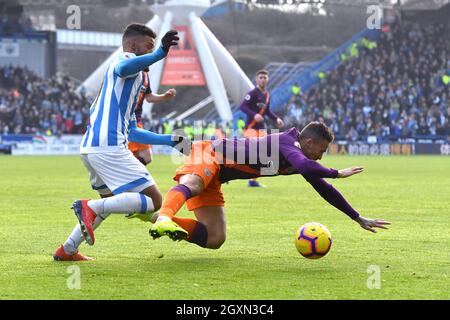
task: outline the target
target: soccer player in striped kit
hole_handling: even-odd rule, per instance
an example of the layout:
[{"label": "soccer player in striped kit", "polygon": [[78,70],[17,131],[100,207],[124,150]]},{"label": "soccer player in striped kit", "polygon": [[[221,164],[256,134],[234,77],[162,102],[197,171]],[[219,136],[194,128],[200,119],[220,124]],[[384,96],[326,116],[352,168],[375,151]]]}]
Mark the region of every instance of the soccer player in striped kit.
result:
[{"label": "soccer player in striped kit", "polygon": [[143,84],[142,72],[152,64],[166,57],[171,46],[176,45],[179,39],[176,31],[168,31],[161,40],[161,46],[153,53],[156,35],[151,29],[141,24],[130,24],[124,31],[122,40],[123,52],[109,66],[104,77],[102,87],[90,110],[90,123],[82,140],[80,148],[81,159],[89,174],[92,188],[98,191],[102,199],[94,200],[78,200],[73,203],[72,208],[79,222],[63,245],[58,248],[54,254],[54,260],[62,261],[92,260],[78,252],[79,245],[85,240],[90,246],[95,243],[94,230],[106,217],[113,213],[129,214],[138,212],[147,213],[156,211],[161,207],[162,196],[155,182],[145,167],[127,148],[127,142],[132,141],[145,144],[168,145],[175,147],[183,146],[187,140],[180,136],[160,135],[138,128],[134,112],[139,93]]}]

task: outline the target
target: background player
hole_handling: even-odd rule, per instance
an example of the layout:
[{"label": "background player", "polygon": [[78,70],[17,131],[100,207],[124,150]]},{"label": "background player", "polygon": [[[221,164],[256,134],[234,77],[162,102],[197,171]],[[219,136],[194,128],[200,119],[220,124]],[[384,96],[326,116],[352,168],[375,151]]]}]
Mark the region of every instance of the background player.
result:
[{"label": "background player", "polygon": [[[277,168],[271,171],[270,176],[301,174],[326,201],[346,214],[363,228],[372,232],[376,232],[375,228],[387,229],[389,222],[382,220],[373,220],[362,217],[333,186],[327,183],[323,178],[346,178],[363,171],[362,167],[355,167],[339,170],[324,167],[315,161],[320,160],[334,138],[333,133],[325,124],[318,122],[311,122],[300,132],[294,127],[283,133],[272,134],[258,139],[226,139],[198,142],[194,143],[192,151],[185,164],[177,169],[173,179],[179,183],[169,191],[162,204],[157,221],[150,229],[150,233],[153,238],[167,235],[174,240],[185,239],[202,247],[211,248],[219,248],[225,240],[226,230],[224,199],[221,189],[221,184],[230,180],[254,178],[259,177],[265,168]],[[277,167],[269,164],[262,154],[258,154],[258,161],[254,164],[250,161],[252,144],[257,142],[259,150],[267,150],[269,145],[273,146],[278,143],[277,148],[279,162]],[[175,216],[186,201],[188,210],[194,211],[197,219],[181,218]],[[244,156],[244,163],[237,162]]]},{"label": "background player", "polygon": [[[176,96],[176,90],[172,88],[168,90],[163,94],[155,94],[151,92],[149,73],[148,72],[148,68],[142,72],[143,81],[141,89],[139,93],[138,99],[136,103],[135,112],[136,120],[138,128],[143,128],[142,117],[142,111],[144,99],[150,103],[156,103],[170,100]],[[146,144],[142,144],[135,142],[128,142],[128,148],[134,155],[139,161],[145,165],[149,164],[152,160],[152,152],[151,145]]]},{"label": "background player", "polygon": [[[270,110],[270,93],[266,90],[269,79],[268,70],[262,69],[256,72],[256,87],[248,92],[241,104],[240,109],[247,115],[246,126],[244,131],[244,135],[246,138],[261,137],[266,136],[267,132],[264,120],[266,116],[276,122],[277,128],[282,128],[284,124],[283,120]],[[262,187],[262,185],[254,179],[250,179],[248,182],[248,187]]]},{"label": "background player", "polygon": [[138,161],[127,148],[127,140],[141,143],[175,145],[179,142],[178,138],[170,135],[158,135],[137,127],[134,114],[135,102],[142,86],[143,82],[141,71],[153,63],[162,59],[166,56],[171,46],[176,45],[179,39],[176,31],[168,31],[161,40],[161,47],[152,54],[156,35],[151,29],[141,24],[131,24],[125,29],[122,40],[123,52],[111,64],[106,72],[100,92],[90,109],[90,124],[82,140],[80,148],[81,158],[90,175],[90,181],[93,189],[97,190],[103,199],[95,200],[76,200],[72,207],[80,223],[74,229],[64,244],[57,249],[54,255],[54,259],[59,261],[70,260],[88,260],[92,259],[78,253],[78,247],[84,238],[91,246],[95,241],[93,230],[111,213],[152,212],[158,210],[161,205],[162,196],[153,179],[143,164]]}]

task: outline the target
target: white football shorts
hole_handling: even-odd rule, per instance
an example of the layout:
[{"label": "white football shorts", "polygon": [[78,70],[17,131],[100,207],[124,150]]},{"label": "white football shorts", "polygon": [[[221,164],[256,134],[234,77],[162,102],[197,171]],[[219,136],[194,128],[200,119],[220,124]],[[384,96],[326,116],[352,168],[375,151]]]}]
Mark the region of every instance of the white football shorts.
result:
[{"label": "white football shorts", "polygon": [[112,153],[95,153],[81,154],[81,158],[90,175],[90,181],[93,189],[99,192],[99,194],[104,195],[111,193],[115,195],[125,192],[139,192],[156,184],[144,165],[138,160],[134,156],[126,147]]}]

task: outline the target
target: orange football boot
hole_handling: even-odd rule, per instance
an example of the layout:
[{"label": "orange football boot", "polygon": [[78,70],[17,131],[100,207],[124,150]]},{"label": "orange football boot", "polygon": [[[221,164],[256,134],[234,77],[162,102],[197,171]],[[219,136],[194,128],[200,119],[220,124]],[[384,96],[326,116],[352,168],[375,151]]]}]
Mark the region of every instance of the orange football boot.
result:
[{"label": "orange football boot", "polygon": [[78,251],[74,254],[70,255],[65,252],[62,244],[55,252],[53,256],[53,257],[55,261],[86,261],[93,260],[93,258],[80,254]]},{"label": "orange football boot", "polygon": [[76,216],[79,221],[82,233],[84,238],[88,244],[92,246],[94,244],[95,240],[93,228],[93,224],[96,217],[95,212],[89,207],[87,203],[90,200],[76,200],[73,204],[71,208],[73,209]]}]

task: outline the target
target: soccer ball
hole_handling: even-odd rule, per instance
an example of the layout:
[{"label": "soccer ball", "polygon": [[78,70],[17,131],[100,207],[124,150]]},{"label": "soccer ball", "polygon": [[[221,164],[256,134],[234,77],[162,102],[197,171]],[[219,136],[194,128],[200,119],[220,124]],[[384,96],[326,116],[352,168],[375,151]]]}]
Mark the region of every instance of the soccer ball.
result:
[{"label": "soccer ball", "polygon": [[331,235],[328,229],[324,225],[314,222],[306,223],[296,231],[295,245],[299,253],[303,256],[310,259],[318,259],[326,255],[329,251],[331,247],[332,243]]}]

